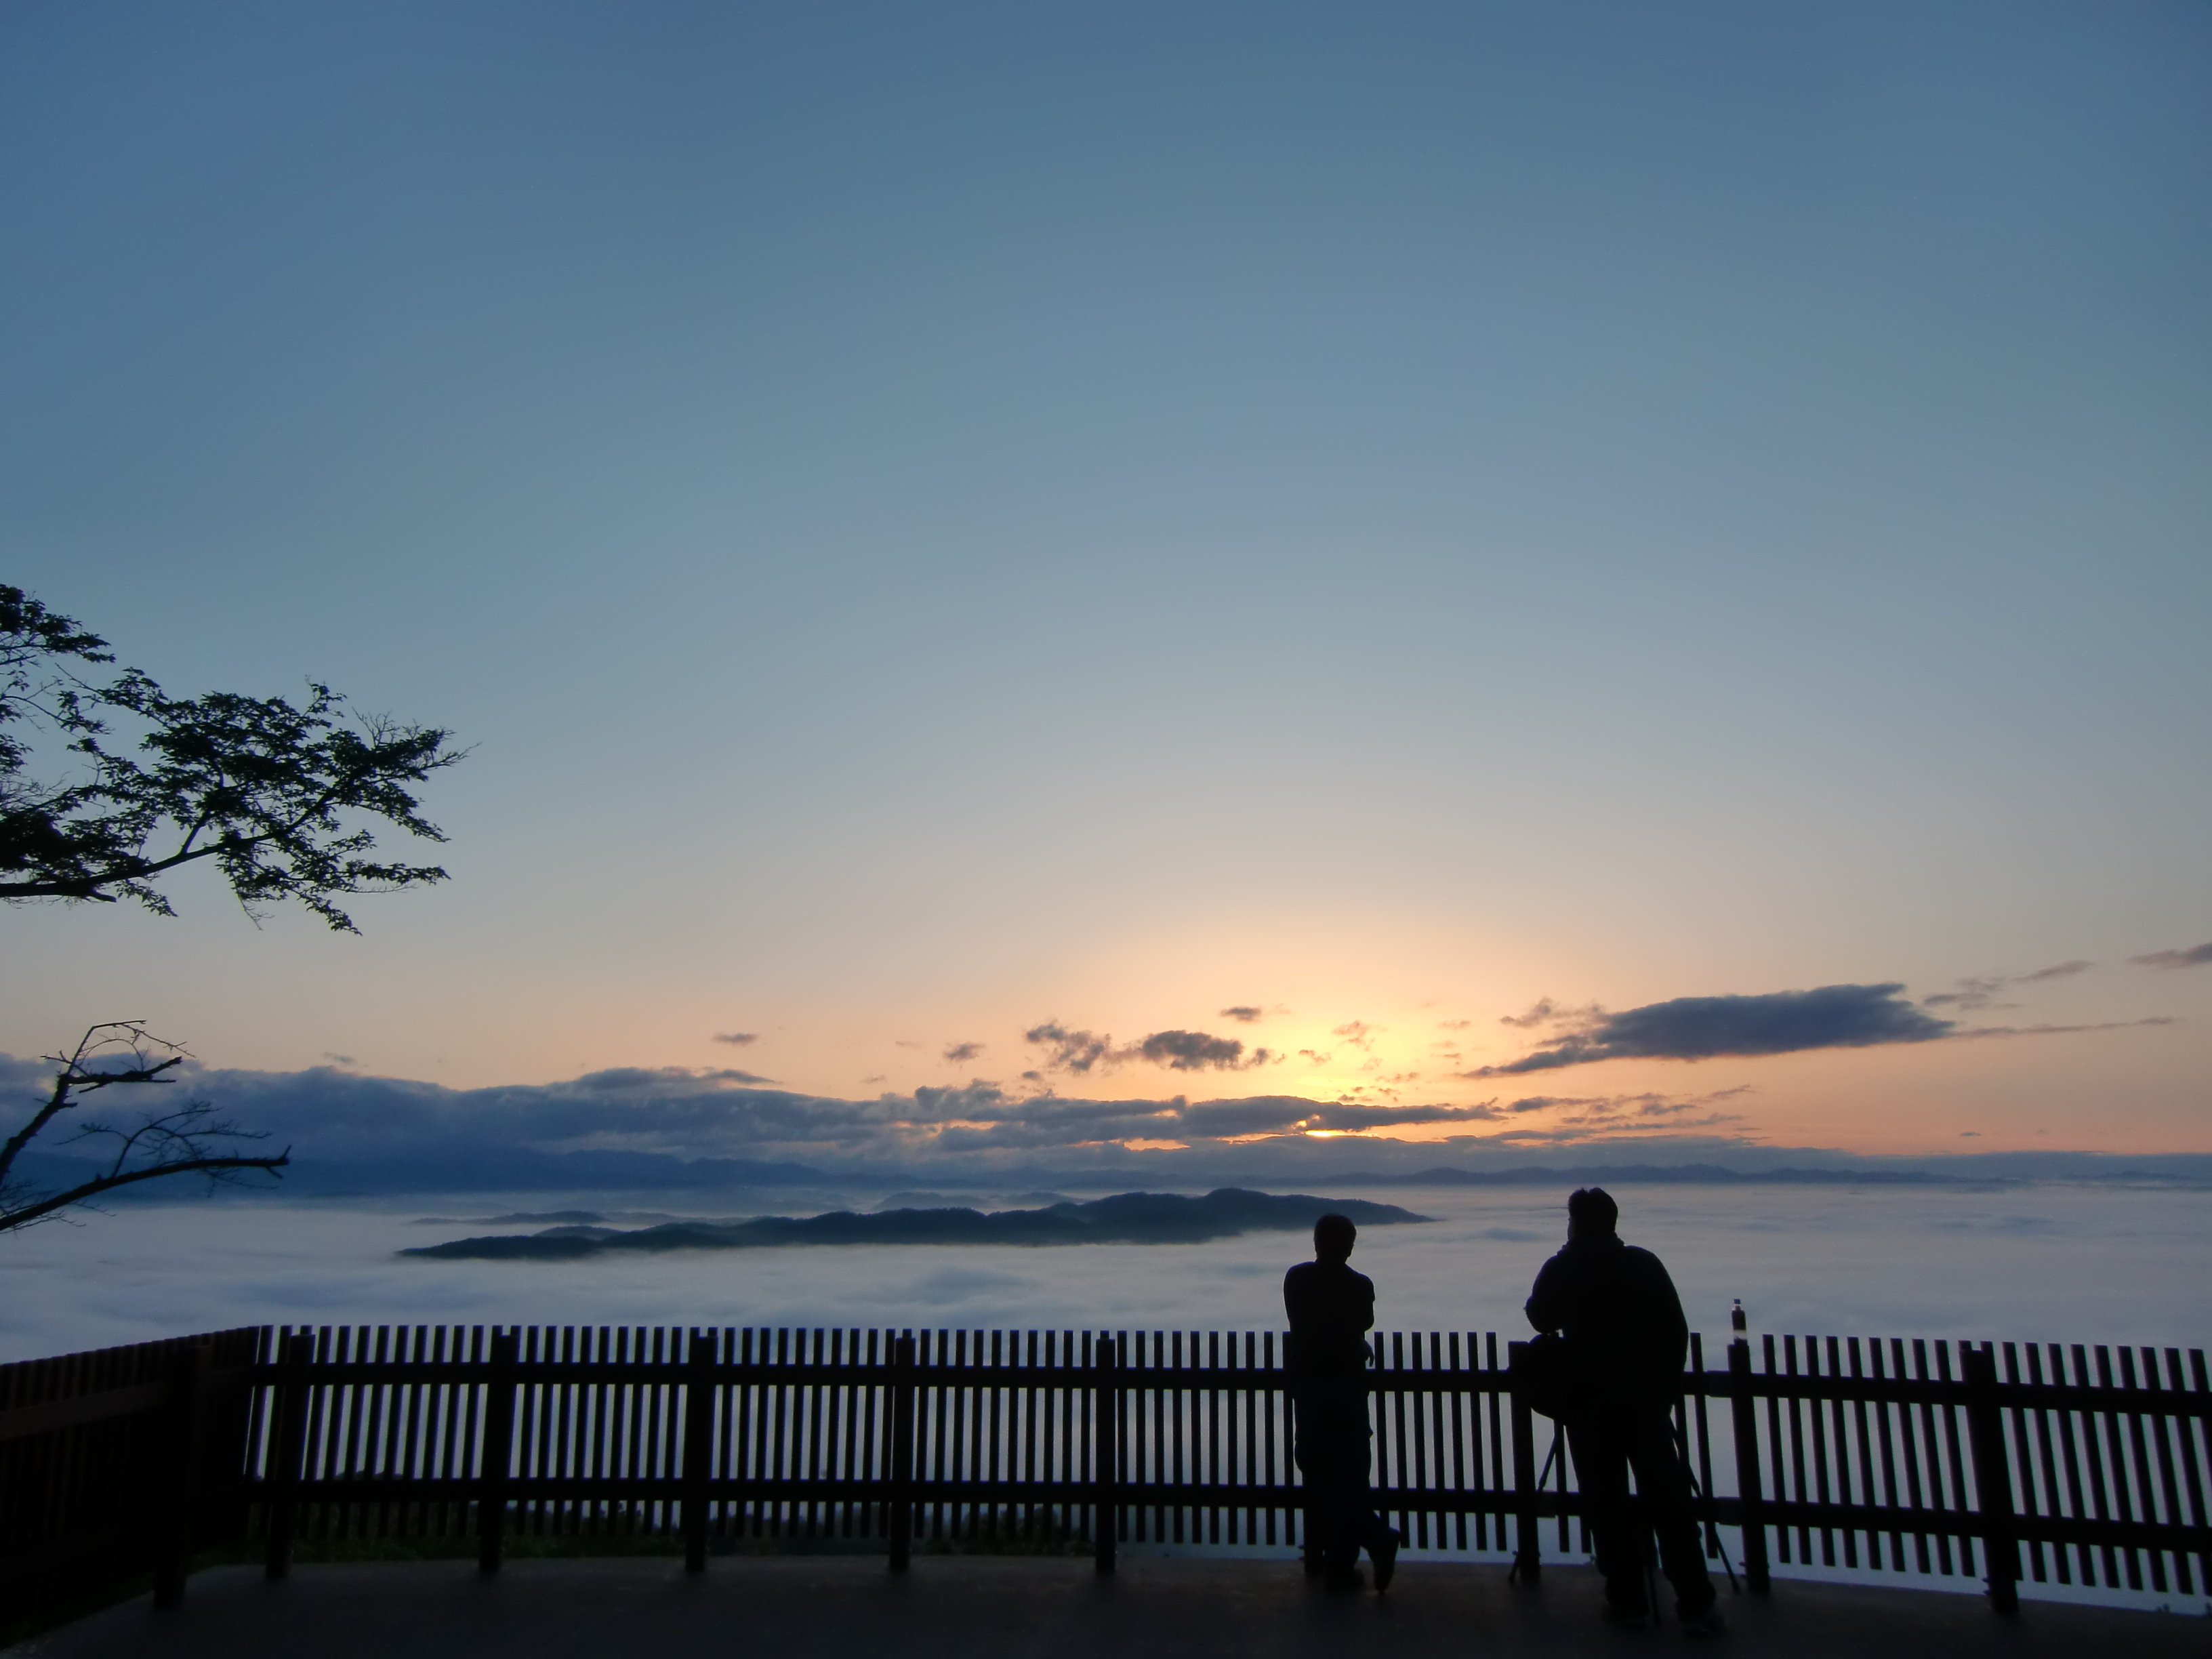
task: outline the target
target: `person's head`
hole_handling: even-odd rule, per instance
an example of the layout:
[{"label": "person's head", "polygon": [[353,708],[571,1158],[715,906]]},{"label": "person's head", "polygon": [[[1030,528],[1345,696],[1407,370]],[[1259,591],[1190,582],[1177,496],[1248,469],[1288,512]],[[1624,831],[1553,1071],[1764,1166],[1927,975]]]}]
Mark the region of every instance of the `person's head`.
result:
[{"label": "person's head", "polygon": [[1575,1190],[1567,1201],[1570,1239],[1611,1236],[1617,1229],[1618,1205],[1603,1188],[1589,1188]]},{"label": "person's head", "polygon": [[1347,1217],[1339,1213],[1328,1213],[1318,1218],[1314,1228],[1314,1249],[1316,1261],[1327,1263],[1340,1263],[1347,1261],[1356,1241],[1357,1231],[1355,1224]]}]

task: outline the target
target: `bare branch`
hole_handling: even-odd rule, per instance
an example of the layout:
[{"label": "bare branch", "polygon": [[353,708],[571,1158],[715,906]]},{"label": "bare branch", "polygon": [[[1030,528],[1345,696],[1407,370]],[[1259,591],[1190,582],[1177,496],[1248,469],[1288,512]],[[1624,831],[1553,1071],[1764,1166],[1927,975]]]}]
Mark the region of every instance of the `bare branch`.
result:
[{"label": "bare branch", "polygon": [[161,1164],[122,1174],[100,1177],[68,1190],[24,1203],[15,1208],[0,1208],[0,1232],[19,1230],[46,1218],[65,1208],[85,1202],[105,1193],[150,1180],[179,1174],[234,1172],[258,1170],[273,1172],[289,1164],[289,1149],[275,1158],[258,1158],[210,1157]]},{"label": "bare branch", "polygon": [[[167,1111],[146,1115],[134,1128],[86,1121],[64,1144],[112,1138],[118,1147],[102,1173],[64,1191],[50,1193],[27,1188],[9,1179],[21,1153],[62,1115],[77,1108],[84,1096],[121,1085],[167,1085],[168,1073],[190,1057],[181,1046],[149,1035],[140,1020],[105,1022],[89,1028],[70,1052],[49,1057],[58,1067],[52,1091],[21,1129],[0,1148],[0,1233],[33,1224],[108,1191],[177,1175],[200,1174],[215,1182],[233,1181],[249,1170],[276,1172],[289,1163],[289,1149],[275,1158],[246,1156],[231,1144],[267,1138],[215,1117],[214,1105],[193,1099]],[[102,1060],[127,1053],[131,1064],[101,1066]],[[167,1058],[155,1059],[149,1048],[169,1050]]]}]

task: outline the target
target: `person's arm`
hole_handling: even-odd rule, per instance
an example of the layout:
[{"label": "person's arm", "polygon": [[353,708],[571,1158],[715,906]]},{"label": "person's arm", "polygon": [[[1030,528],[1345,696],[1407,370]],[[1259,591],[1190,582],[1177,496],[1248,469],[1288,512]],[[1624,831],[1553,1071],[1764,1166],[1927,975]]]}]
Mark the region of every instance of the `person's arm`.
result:
[{"label": "person's arm", "polygon": [[1530,1296],[1524,1305],[1524,1312],[1533,1328],[1540,1333],[1548,1334],[1559,1330],[1565,1317],[1557,1256],[1547,1261],[1538,1274]]},{"label": "person's arm", "polygon": [[1311,1322],[1305,1280],[1308,1275],[1297,1266],[1286,1272],[1282,1290],[1288,1332],[1284,1348],[1284,1364],[1286,1370],[1295,1373],[1302,1370],[1305,1363],[1304,1338]]}]

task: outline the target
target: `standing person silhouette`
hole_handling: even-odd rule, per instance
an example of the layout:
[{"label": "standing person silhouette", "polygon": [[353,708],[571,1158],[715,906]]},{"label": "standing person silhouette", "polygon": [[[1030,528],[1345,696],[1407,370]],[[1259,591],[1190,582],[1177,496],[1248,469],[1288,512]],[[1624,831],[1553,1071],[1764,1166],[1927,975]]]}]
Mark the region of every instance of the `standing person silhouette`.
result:
[{"label": "standing person silhouette", "polygon": [[1308,1492],[1306,1571],[1334,1589],[1355,1590],[1363,1587],[1357,1560],[1363,1547],[1370,1554],[1376,1592],[1387,1589],[1393,1577],[1400,1537],[1370,1509],[1370,1437],[1366,1371],[1370,1356],[1364,1334],[1373,1326],[1374,1285],[1347,1264],[1358,1235],[1353,1222],[1334,1212],[1319,1218],[1314,1230],[1315,1260],[1288,1270],[1283,1294],[1290,1328],[1285,1364],[1294,1411],[1296,1458]]},{"label": "standing person silhouette", "polygon": [[[1540,1269],[1524,1310],[1536,1330],[1565,1337],[1571,1401],[1565,1424],[1606,1589],[1607,1617],[1636,1626],[1650,1616],[1646,1583],[1652,1532],[1658,1533],[1661,1565],[1674,1591],[1680,1625],[1688,1635],[1715,1635],[1723,1626],[1692,1508],[1688,1473],[1677,1452],[1671,1420],[1686,1357],[1688,1330],[1678,1296],[1660,1259],[1650,1251],[1625,1244],[1617,1235],[1618,1206],[1607,1192],[1595,1188],[1577,1190],[1568,1199],[1569,1240]],[[1632,1498],[1627,1482],[1632,1467],[1638,1492]]]}]

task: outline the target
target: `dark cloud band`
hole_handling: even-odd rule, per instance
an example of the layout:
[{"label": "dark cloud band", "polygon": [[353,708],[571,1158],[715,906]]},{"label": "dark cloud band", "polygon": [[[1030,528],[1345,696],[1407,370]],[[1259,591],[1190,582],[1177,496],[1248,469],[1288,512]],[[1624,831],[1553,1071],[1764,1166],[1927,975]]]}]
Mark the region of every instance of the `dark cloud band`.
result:
[{"label": "dark cloud band", "polygon": [[2133,963],[2153,968],[2171,969],[2212,964],[2212,941],[2194,947],[2159,951],[2130,958]]},{"label": "dark cloud band", "polygon": [[1546,1042],[1534,1053],[1506,1064],[1478,1068],[1471,1077],[1508,1076],[1623,1058],[1699,1059],[1776,1054],[1808,1050],[1925,1042],[1948,1036],[1954,1022],[1931,1016],[1902,997],[1902,983],[1834,985],[1804,991],[1681,998],[1613,1013],[1593,1011],[1584,1023]]}]

